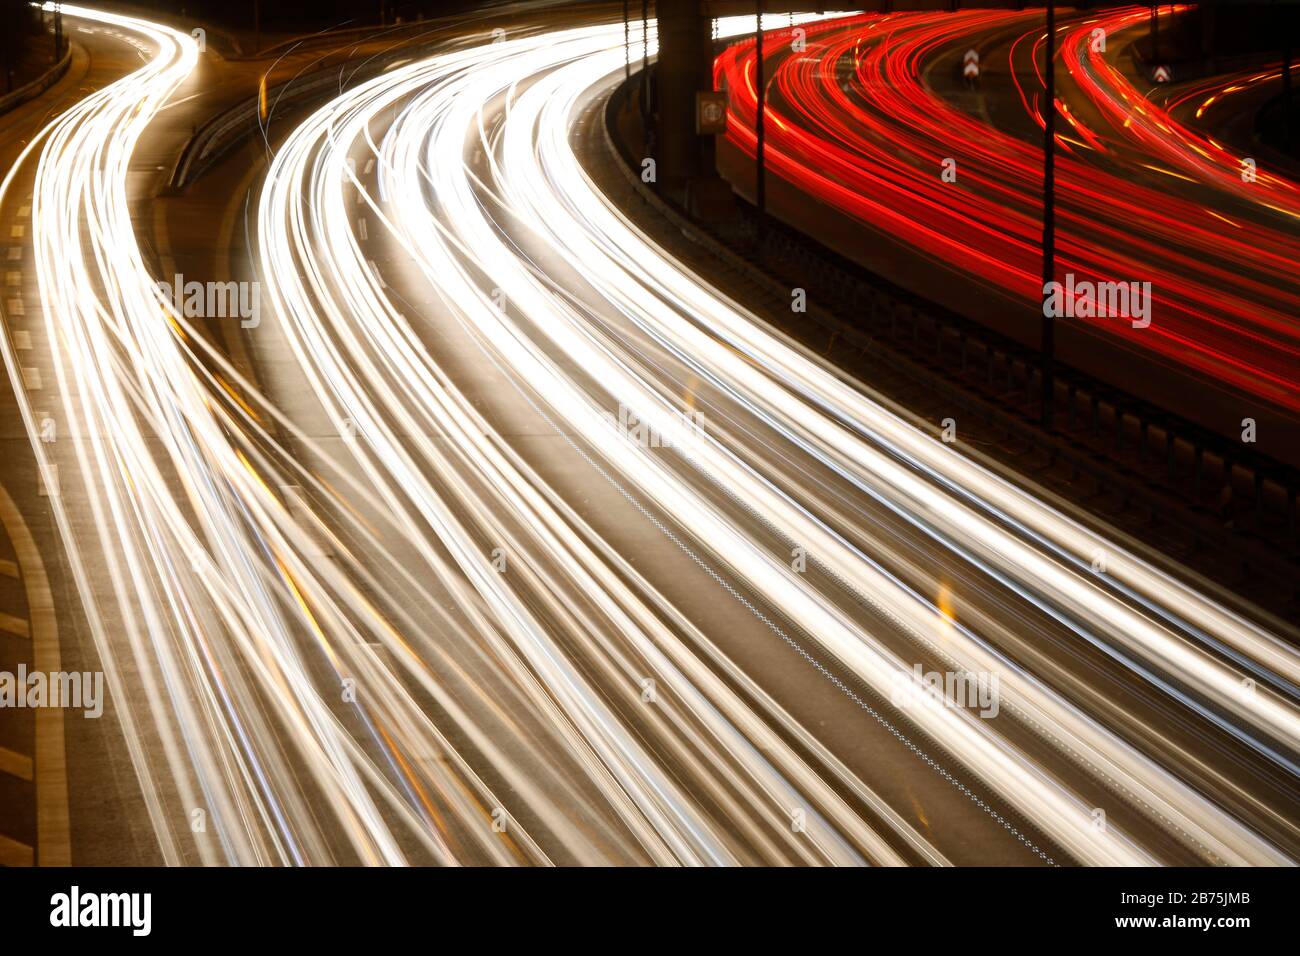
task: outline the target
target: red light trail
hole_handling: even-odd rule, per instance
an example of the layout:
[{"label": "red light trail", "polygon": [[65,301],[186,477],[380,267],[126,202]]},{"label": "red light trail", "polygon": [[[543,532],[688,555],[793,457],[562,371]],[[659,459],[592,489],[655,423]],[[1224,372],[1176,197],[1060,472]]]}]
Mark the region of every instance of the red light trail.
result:
[{"label": "red light trail", "polygon": [[[1207,135],[1179,123],[1142,93],[1091,42],[1092,31],[1101,26],[1114,44],[1144,23],[1148,11],[1130,8],[1071,23],[1061,29],[1057,187],[1058,219],[1057,279],[1073,272],[1078,282],[1152,282],[1151,326],[1139,329],[1113,316],[1077,320],[1118,345],[1194,369],[1198,375],[1295,412],[1300,410],[1300,252],[1300,185],[1261,167],[1255,182],[1242,181],[1242,158]],[[862,16],[807,28],[807,50],[793,53],[790,30],[770,31],[767,113],[767,169],[818,199],[904,242],[934,261],[1035,305],[1042,301],[1040,230],[1042,150],[947,100],[927,82],[926,70],[940,54],[960,51],[988,36],[1021,29],[1007,56],[1029,79],[1014,81],[1023,107],[1041,128],[1041,76],[1022,62],[1032,47],[1041,63],[1041,11],[971,11]],[[726,50],[714,64],[718,86],[730,90],[729,140],[751,157],[755,151],[755,59],[752,39]],[[957,162],[957,182],[942,181],[941,166],[948,157]]]}]

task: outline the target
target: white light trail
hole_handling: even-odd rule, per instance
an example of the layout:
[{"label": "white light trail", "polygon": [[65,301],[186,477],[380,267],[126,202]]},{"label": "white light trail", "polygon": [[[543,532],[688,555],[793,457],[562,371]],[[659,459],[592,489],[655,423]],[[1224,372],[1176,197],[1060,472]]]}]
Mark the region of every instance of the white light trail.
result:
[{"label": "white light trail", "polygon": [[[372,481],[394,473],[408,490],[423,470],[385,420],[389,405],[433,405],[432,381],[442,377],[366,263],[348,223],[343,194],[361,186],[347,160],[360,142],[378,152],[386,197],[362,197],[423,272],[446,306],[571,431],[596,447],[629,487],[675,519],[722,566],[775,606],[883,696],[904,663],[708,500],[669,461],[601,432],[608,401],[632,408],[678,449],[683,460],[811,555],[922,645],[934,628],[934,611],[718,441],[682,425],[673,395],[632,367],[589,323],[588,316],[529,261],[505,230],[544,242],[604,296],[608,304],[807,452],[1055,615],[1063,625],[1197,691],[1201,707],[1250,740],[1295,741],[1299,725],[1293,702],[1260,687],[1252,698],[1239,693],[1243,676],[1204,649],[1205,634],[1276,674],[1295,674],[1296,655],[1284,644],[925,436],[702,284],[626,222],[585,176],[568,142],[580,106],[620,68],[619,30],[590,28],[522,39],[410,65],[341,97],[297,131],[278,159],[261,206],[263,271],[294,330],[295,351],[338,420],[355,420],[375,458]],[[1083,768],[1099,773],[1210,860],[1277,863],[1285,859],[1230,817],[961,628],[963,640],[945,650],[967,670],[998,668],[1015,707]],[[914,720],[1079,859],[1095,863],[1143,862],[1150,858],[1113,827],[1099,833],[1086,807],[989,727],[961,711],[939,707],[911,714]],[[467,138],[488,156],[502,211],[496,215],[467,159]],[[1080,566],[1103,544],[1112,555],[1112,575],[1137,601],[1086,574]],[[388,111],[398,115],[378,146],[370,140],[369,125]],[[454,434],[459,426],[453,413],[437,426]],[[305,261],[308,284],[293,278]],[[473,442],[478,426],[457,436]]]},{"label": "white light trail", "polygon": [[[258,201],[258,269],[273,316],[257,334],[279,336],[297,364],[269,386],[311,393],[299,419],[264,396],[225,359],[213,329],[179,316],[161,296],[133,234],[126,181],[133,149],[197,60],[189,37],[136,19],[64,7],[147,43],[153,59],[52,122],[37,143],[32,234],[47,344],[67,437],[47,447],[8,340],[3,352],[44,474],[63,476],[54,509],[163,855],[168,862],[295,863],[947,863],[944,851],[843,762],[669,598],[655,568],[620,552],[464,386],[401,296],[416,287],[436,292],[444,321],[566,437],[565,451],[621,494],[739,601],[735,612],[762,641],[790,640],[886,700],[920,654],[963,672],[1000,673],[1004,715],[994,721],[923,698],[898,725],[938,747],[921,759],[977,781],[1071,858],[1096,865],[1159,862],[1159,852],[1119,826],[1100,827],[1072,779],[1087,778],[1202,860],[1227,863],[1287,863],[1287,855],[1032,669],[1003,652],[1019,624],[978,610],[950,623],[900,570],[911,560],[860,507],[867,500],[902,518],[918,539],[1052,618],[1061,633],[1101,648],[1285,767],[1295,751],[1300,660],[1287,644],[925,435],[859,387],[705,285],[628,221],[585,175],[569,139],[581,109],[622,71],[622,25],[543,32],[397,64],[318,109],[280,145]],[[683,423],[679,385],[657,356],[692,372],[725,415],[701,429]],[[613,436],[604,414],[629,407],[673,443],[667,453]],[[782,548],[803,545],[820,574],[795,573]],[[1104,581],[1086,569],[1097,547],[1112,556]],[[1050,766],[1022,746],[1030,734],[1057,755]],[[547,274],[549,261],[576,277],[567,287]],[[1237,692],[1247,673],[1260,679],[1252,696]],[[944,769],[935,786],[966,786]]]}]

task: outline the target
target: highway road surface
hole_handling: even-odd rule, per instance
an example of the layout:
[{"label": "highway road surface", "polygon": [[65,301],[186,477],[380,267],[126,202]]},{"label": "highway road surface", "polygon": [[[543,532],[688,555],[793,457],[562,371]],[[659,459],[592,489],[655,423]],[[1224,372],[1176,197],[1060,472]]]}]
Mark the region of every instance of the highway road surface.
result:
[{"label": "highway road surface", "polygon": [[[271,130],[275,156],[263,176],[232,192],[229,166],[215,168],[186,198],[247,220],[221,240],[252,255],[262,312],[255,323],[221,330],[170,301],[142,244],[132,160],[200,61],[190,38],[158,25],[74,10],[135,40],[141,67],[83,99],[32,142],[31,250],[43,331],[29,360],[47,365],[40,396],[24,380],[11,331],[2,344],[74,587],[108,683],[148,832],[137,839],[165,863],[857,865],[1291,864],[1300,852],[1300,662],[1294,630],[1155,565],[1136,543],[1084,529],[1043,498],[990,472],[698,280],[593,186],[583,162],[597,162],[602,98],[623,75],[622,24],[517,23],[494,42],[445,41]],[[52,408],[65,438],[43,443],[39,410]]]}]

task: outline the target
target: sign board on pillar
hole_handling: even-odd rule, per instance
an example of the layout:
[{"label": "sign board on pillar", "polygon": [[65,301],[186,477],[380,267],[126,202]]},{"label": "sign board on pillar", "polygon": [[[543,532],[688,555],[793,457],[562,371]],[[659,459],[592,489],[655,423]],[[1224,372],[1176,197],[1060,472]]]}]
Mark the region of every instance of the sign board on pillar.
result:
[{"label": "sign board on pillar", "polygon": [[710,135],[725,134],[727,126],[728,97],[724,91],[707,91],[696,93],[696,132],[701,135]]},{"label": "sign board on pillar", "polygon": [[1152,71],[1152,80],[1156,83],[1169,83],[1172,79],[1172,70],[1166,65],[1157,65]]}]

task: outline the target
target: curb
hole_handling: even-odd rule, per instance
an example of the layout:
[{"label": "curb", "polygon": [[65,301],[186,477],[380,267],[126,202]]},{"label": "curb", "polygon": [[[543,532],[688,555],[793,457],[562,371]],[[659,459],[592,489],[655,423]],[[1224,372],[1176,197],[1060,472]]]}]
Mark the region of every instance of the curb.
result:
[{"label": "curb", "polygon": [[0,98],[0,114],[6,113],[44,93],[67,73],[72,57],[72,43],[65,40],[66,50],[60,61],[40,76],[6,95]]},{"label": "curb", "polygon": [[[37,819],[36,862],[41,866],[69,866],[71,862],[71,840],[67,783],[67,767],[62,710],[56,707],[42,707],[35,711],[34,779],[36,787]],[[27,598],[33,668],[48,674],[62,670],[57,623],[52,595],[40,553],[20,511],[5,488],[0,485],[0,523],[13,543]]]}]

